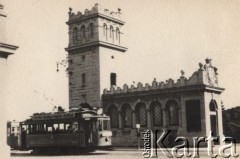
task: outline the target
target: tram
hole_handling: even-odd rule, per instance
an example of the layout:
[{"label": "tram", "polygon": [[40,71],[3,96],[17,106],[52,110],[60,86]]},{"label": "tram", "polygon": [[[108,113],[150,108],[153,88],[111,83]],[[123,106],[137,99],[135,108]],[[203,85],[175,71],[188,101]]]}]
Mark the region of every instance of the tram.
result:
[{"label": "tram", "polygon": [[80,108],[76,109],[73,109],[67,112],[61,111],[53,113],[36,113],[28,119],[24,121],[20,122],[7,122],[7,143],[12,150],[21,150],[19,151],[31,150],[39,152],[51,151],[55,150],[66,151],[93,151],[98,148],[111,148],[111,139],[112,133],[110,130],[110,120],[109,116],[101,115],[97,114],[97,111],[90,109],[85,109]]}]

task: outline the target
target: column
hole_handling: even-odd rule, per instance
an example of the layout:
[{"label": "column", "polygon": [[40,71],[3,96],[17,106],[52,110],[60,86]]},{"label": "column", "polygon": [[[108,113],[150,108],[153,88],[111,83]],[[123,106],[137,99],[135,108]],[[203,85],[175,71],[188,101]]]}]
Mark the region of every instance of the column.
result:
[{"label": "column", "polygon": [[151,114],[149,108],[147,111],[147,128],[151,129]]},{"label": "column", "polygon": [[123,128],[122,117],[121,112],[120,110],[118,114],[119,116],[119,128],[122,129]]},{"label": "column", "polygon": [[133,122],[132,120],[133,126],[133,128],[136,128],[136,112],[134,111],[132,111],[132,118]]},{"label": "column", "polygon": [[168,124],[168,119],[167,110],[165,108],[161,111],[163,111],[163,127],[166,128]]}]

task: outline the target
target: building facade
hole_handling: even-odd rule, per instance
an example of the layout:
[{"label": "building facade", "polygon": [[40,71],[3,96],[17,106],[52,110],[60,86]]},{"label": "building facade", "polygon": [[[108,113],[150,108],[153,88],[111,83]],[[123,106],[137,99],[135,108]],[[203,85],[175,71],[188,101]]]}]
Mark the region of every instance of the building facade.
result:
[{"label": "building facade", "polygon": [[[7,119],[5,119],[6,115],[6,96],[8,80],[8,63],[7,59],[9,56],[10,55],[14,54],[16,50],[18,47],[11,44],[7,41],[6,30],[6,24],[7,16],[5,12],[4,11],[4,7],[3,2],[2,4],[0,0],[0,98],[1,96],[0,105],[1,109],[0,116],[1,116],[0,125],[5,125],[6,123]],[[0,130],[1,145],[0,143],[1,148],[0,153],[3,154],[9,150],[9,149],[5,143],[6,143],[6,136],[2,134],[6,134],[6,130],[5,126]]]},{"label": "building facade", "polygon": [[[171,134],[167,139],[167,144],[171,145],[176,136],[183,136],[190,139],[193,137],[204,137],[209,135],[210,131],[213,131],[215,136],[223,137],[222,126],[222,116],[221,109],[217,109],[221,106],[221,94],[225,89],[218,87],[218,79],[217,68],[211,65],[211,59],[206,59],[205,64],[199,63],[199,69],[188,79],[184,76],[184,72],[181,70],[181,77],[175,82],[171,78],[165,82],[157,82],[155,78],[151,85],[147,84],[138,83],[137,87],[124,85],[123,88],[117,87],[116,79],[119,74],[118,69],[121,65],[119,60],[115,60],[117,56],[122,56],[127,49],[124,45],[124,36],[123,31],[124,21],[121,20],[121,10],[114,12],[102,8],[97,4],[90,10],[86,9],[84,13],[78,12],[77,14],[73,13],[71,7],[69,11],[69,20],[67,23],[69,27],[69,45],[66,49],[68,53],[69,69],[68,67],[69,79],[69,96],[70,108],[77,107],[81,104],[86,103],[95,107],[103,107],[104,113],[110,116],[113,135],[112,140],[114,146],[137,146],[137,133],[136,124],[140,124],[140,131],[171,129]],[[104,89],[109,87],[110,90]]]},{"label": "building facade", "polygon": [[171,145],[178,135],[185,137],[191,142],[193,137],[204,137],[209,136],[210,131],[213,131],[213,135],[223,138],[221,103],[221,94],[224,89],[217,86],[217,73],[208,58],[205,65],[200,64],[199,70],[197,70],[188,80],[184,75],[184,71],[176,83],[171,78],[165,82],[157,82],[155,79],[150,86],[150,84],[143,85],[142,83],[138,83],[137,87],[125,85],[121,88],[117,88],[113,87],[109,90],[105,90],[102,97],[104,112],[112,118],[111,123],[113,134],[113,144],[120,146],[132,146],[137,144],[137,135],[136,123],[141,125],[140,131],[153,130],[171,130],[170,134],[166,140],[166,144]]}]

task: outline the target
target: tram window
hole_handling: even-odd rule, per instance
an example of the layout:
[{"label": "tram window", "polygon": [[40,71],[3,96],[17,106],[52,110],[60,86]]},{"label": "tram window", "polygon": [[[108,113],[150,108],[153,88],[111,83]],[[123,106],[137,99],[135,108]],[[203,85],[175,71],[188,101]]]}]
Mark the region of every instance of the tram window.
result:
[{"label": "tram window", "polygon": [[109,121],[107,120],[103,120],[103,130],[109,130]]},{"label": "tram window", "polygon": [[93,122],[92,125],[92,130],[96,130],[96,122]]},{"label": "tram window", "polygon": [[72,127],[72,128],[74,132],[77,131],[78,131],[78,122],[73,122]]},{"label": "tram window", "polygon": [[43,129],[44,127],[44,131],[46,131],[46,124],[44,124]]},{"label": "tram window", "polygon": [[64,123],[60,123],[59,126],[59,130],[64,130]]},{"label": "tram window", "polygon": [[10,136],[10,130],[12,129],[8,128],[7,131],[7,135]]},{"label": "tram window", "polygon": [[66,130],[70,130],[71,128],[70,129],[70,124],[65,124],[65,126]]},{"label": "tram window", "polygon": [[53,125],[54,129],[58,128],[58,124],[55,124]]},{"label": "tram window", "polygon": [[28,126],[27,124],[26,129],[27,134],[29,134],[29,124]]},{"label": "tram window", "polygon": [[98,130],[101,131],[102,131],[102,121],[100,119],[98,122]]},{"label": "tram window", "polygon": [[83,131],[84,130],[83,127],[83,123],[81,121],[79,124],[79,131]]},{"label": "tram window", "polygon": [[52,127],[48,127],[47,130],[48,132],[52,132]]},{"label": "tram window", "polygon": [[12,133],[14,133],[15,129],[16,128],[12,127]]},{"label": "tram window", "polygon": [[[27,130],[27,125],[22,125],[22,131],[25,130]],[[17,131],[19,131],[19,127],[17,127]]]}]

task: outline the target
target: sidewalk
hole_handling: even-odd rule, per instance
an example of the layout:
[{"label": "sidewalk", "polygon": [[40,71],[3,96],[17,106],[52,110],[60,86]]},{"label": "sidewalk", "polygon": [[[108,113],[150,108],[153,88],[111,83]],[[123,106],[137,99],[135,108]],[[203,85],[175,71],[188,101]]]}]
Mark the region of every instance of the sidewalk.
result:
[{"label": "sidewalk", "polygon": [[[143,153],[144,151],[143,149],[139,149],[136,147],[113,147],[113,150],[111,150],[116,152],[119,151],[124,152],[122,151],[130,152]],[[195,153],[199,152],[198,153],[200,157],[203,156],[209,156],[208,153],[208,148],[206,147],[202,148],[199,148],[197,152],[197,150],[195,150]],[[163,152],[167,154],[167,150],[166,149],[162,151],[159,147],[157,150],[157,154],[158,156],[162,156],[164,155]],[[219,152],[220,146],[215,146],[213,149],[213,154],[217,154],[219,157]],[[184,149],[182,148],[178,150],[178,154],[183,154]],[[189,153],[192,154],[194,153],[194,149],[193,148],[189,148]],[[240,152],[239,149],[240,151],[240,146],[237,146],[237,148],[236,152],[238,153]],[[169,153],[172,154],[172,148],[168,148]],[[230,150],[231,149],[227,149],[225,153],[231,153]],[[155,154],[155,149],[154,152]]]}]

